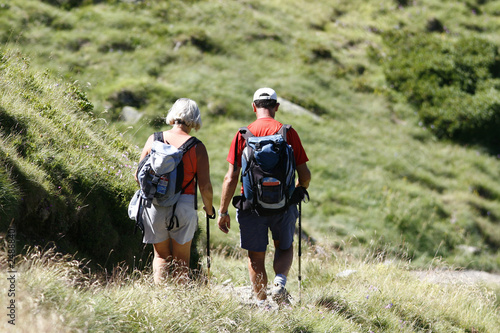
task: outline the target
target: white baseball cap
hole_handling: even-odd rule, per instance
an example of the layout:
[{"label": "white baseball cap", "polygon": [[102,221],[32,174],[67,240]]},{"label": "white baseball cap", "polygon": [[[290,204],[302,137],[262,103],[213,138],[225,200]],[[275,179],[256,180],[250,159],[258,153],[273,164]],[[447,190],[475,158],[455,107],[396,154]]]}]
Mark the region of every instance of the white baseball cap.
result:
[{"label": "white baseball cap", "polygon": [[277,95],[275,91],[273,89],[269,88],[260,88],[255,92],[253,97],[253,101],[262,100],[276,100],[277,102]]}]

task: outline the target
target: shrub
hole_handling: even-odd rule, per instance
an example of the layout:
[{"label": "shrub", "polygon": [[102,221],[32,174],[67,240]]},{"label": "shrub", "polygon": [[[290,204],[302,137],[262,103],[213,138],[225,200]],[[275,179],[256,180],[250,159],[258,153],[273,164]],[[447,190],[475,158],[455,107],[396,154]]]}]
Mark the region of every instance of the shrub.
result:
[{"label": "shrub", "polygon": [[104,0],[101,1],[97,0],[41,0],[44,2],[54,6],[60,7],[67,10],[71,10],[73,8],[78,7],[83,5],[87,5],[95,3],[103,2]]},{"label": "shrub", "polygon": [[455,41],[432,34],[413,34],[400,32],[384,34],[384,39],[390,50],[384,66],[387,81],[393,90],[404,95],[408,102],[416,107],[423,124],[429,127],[439,138],[447,138],[465,143],[479,143],[491,146],[497,138],[496,132],[500,123],[500,100],[498,96],[500,88],[500,58],[497,46],[488,41],[474,37],[460,38]]}]

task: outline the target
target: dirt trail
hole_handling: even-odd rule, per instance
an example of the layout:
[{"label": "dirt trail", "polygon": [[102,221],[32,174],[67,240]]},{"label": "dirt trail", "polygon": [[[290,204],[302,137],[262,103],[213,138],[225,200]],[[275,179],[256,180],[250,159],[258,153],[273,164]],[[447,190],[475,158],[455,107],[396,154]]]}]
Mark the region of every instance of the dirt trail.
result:
[{"label": "dirt trail", "polygon": [[[433,270],[432,270],[426,271],[412,271],[411,273],[417,278],[422,281],[439,284],[482,284],[500,287],[500,274],[489,273],[481,271],[468,270],[468,271]],[[216,287],[226,293],[231,293],[236,298],[240,300],[242,305],[245,306],[258,308],[250,286],[241,286],[237,287],[233,286],[230,280],[224,282]],[[268,289],[268,300],[265,307],[260,308],[267,311],[279,311],[279,305],[274,302],[270,296],[270,289]],[[347,270],[336,275],[339,277],[344,277],[356,274],[357,270]],[[296,304],[298,295],[294,297],[290,298],[290,306]]]},{"label": "dirt trail", "polygon": [[500,275],[481,271],[468,270],[462,271],[438,270],[431,270],[427,271],[416,271],[412,272],[416,277],[423,281],[427,281],[433,283],[441,283],[448,284],[452,283],[471,284],[483,283],[486,284],[495,284],[500,286]]}]

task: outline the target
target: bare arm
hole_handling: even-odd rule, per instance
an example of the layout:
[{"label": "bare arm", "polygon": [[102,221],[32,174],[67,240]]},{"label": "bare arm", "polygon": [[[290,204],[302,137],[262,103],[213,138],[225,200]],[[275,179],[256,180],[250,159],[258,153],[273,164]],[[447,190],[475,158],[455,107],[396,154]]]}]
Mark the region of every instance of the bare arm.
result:
[{"label": "bare arm", "polygon": [[197,169],[198,185],[203,202],[204,206],[204,209],[208,215],[214,215],[213,206],[213,190],[210,178],[210,172],[209,159],[207,151],[205,146],[203,143],[199,143],[196,147]]},{"label": "bare arm", "polygon": [[[229,205],[236,189],[238,183],[240,171],[240,167],[229,164],[228,170],[224,178],[222,189],[221,198],[220,208],[219,209],[221,213],[225,213],[228,211]],[[219,229],[225,233],[228,233],[230,226],[230,216],[228,215],[223,217],[219,216],[218,221]]]},{"label": "bare arm", "polygon": [[306,163],[305,163],[298,165],[296,168],[298,175],[297,186],[301,186],[307,189],[309,185],[311,178],[311,173],[309,169],[308,168]]}]

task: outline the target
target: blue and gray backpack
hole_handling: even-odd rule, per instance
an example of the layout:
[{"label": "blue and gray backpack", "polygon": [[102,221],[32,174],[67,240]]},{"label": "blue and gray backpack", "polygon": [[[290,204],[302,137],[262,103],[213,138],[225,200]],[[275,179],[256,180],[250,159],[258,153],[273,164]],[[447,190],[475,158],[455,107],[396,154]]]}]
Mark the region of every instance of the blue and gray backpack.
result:
[{"label": "blue and gray backpack", "polygon": [[[278,214],[284,212],[290,204],[290,200],[295,189],[295,162],[293,150],[286,140],[287,132],[291,127],[290,125],[283,125],[279,131],[273,135],[258,137],[254,136],[249,129],[245,127],[240,129],[241,136],[245,139],[246,144],[241,157],[242,169],[241,180],[243,184],[243,196],[235,198],[233,202],[236,208],[243,209],[251,209],[261,216],[266,216]],[[237,149],[234,150],[236,155]]]}]

